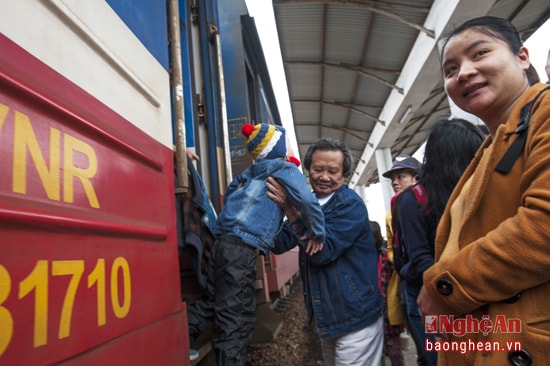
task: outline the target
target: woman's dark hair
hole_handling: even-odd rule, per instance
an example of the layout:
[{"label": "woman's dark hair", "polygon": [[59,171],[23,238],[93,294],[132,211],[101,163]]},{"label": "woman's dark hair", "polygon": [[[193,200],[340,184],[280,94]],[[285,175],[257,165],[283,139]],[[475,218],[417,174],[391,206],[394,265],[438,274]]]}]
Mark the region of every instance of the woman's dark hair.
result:
[{"label": "woman's dark hair", "polygon": [[444,39],[443,47],[441,49],[441,54],[442,54],[449,40],[455,36],[469,29],[473,28],[477,31],[490,36],[495,37],[505,42],[509,47],[513,54],[517,54],[523,45],[519,32],[512,23],[505,19],[492,16],[484,16],[476,18],[467,21],[455,29],[447,36]]},{"label": "woman's dark hair", "polygon": [[378,253],[379,255],[384,254],[385,250],[386,242],[383,238],[380,225],[375,221],[369,221],[370,227],[373,237],[375,246]]},{"label": "woman's dark hair", "polygon": [[312,156],[314,152],[318,150],[325,151],[341,151],[343,154],[343,176],[347,178],[351,175],[352,159],[351,154],[349,150],[346,145],[342,142],[338,140],[330,138],[320,138],[310,145],[303,160],[304,167],[309,171],[312,161]]},{"label": "woman's dark hair", "polygon": [[[451,38],[465,31],[473,28],[479,32],[499,39],[506,43],[513,54],[516,55],[520,50],[523,44],[520,34],[514,25],[509,21],[505,19],[492,16],[481,16],[467,21],[452,31],[448,36],[444,37],[443,45],[441,48],[441,52],[440,56],[442,56],[446,46]],[[530,68],[526,71],[530,86],[540,81],[539,76],[534,67],[530,64]]]},{"label": "woman's dark hair", "polygon": [[438,118],[431,130],[425,146],[422,174],[419,181],[425,189],[428,199],[429,213],[438,223],[449,197],[461,176],[471,161],[487,134],[480,127],[460,118],[450,118],[443,116]]},{"label": "woman's dark hair", "polygon": [[529,82],[529,85],[533,85],[540,82],[540,78],[535,68],[532,64],[530,64],[529,69],[526,70],[527,77]]}]

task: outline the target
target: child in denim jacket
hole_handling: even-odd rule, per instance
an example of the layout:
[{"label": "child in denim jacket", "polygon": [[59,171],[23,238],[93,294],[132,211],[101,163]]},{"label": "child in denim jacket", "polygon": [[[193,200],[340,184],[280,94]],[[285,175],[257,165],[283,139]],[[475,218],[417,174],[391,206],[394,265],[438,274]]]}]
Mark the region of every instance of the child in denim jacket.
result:
[{"label": "child in denim jacket", "polygon": [[218,327],[219,333],[214,342],[214,348],[218,365],[244,365],[246,361],[246,348],[254,329],[255,319],[255,297],[256,263],[258,254],[267,255],[273,247],[273,239],[283,225],[284,211],[272,200],[266,196],[266,182],[269,176],[280,180],[286,188],[289,199],[301,212],[301,220],[307,223],[305,232],[294,232],[310,256],[321,250],[325,235],[324,228],[324,216],[316,197],[307,185],[305,177],[297,167],[300,163],[294,158],[287,158],[285,131],[282,127],[268,124],[244,124],[242,131],[247,138],[247,148],[255,163],[233,179],[226,192],[224,207],[219,214],[214,230],[216,237],[210,262],[206,297],[189,306],[188,317],[191,341],[197,337],[203,329],[214,321]]}]

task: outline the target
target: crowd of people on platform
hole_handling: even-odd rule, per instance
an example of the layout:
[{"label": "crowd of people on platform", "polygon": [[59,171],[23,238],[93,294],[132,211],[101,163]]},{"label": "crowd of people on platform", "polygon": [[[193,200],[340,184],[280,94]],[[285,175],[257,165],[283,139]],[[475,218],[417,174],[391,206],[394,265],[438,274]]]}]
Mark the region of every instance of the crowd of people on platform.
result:
[{"label": "crowd of people on platform", "polygon": [[[459,108],[480,118],[484,125],[477,125],[460,118],[441,116],[429,131],[422,163],[409,155],[399,155],[383,176],[390,179],[394,194],[386,220],[386,240],[382,237],[379,223],[370,220],[364,200],[344,183],[352,172],[353,161],[349,149],[340,141],[324,137],[312,143],[302,161],[308,174],[310,189],[297,167],[288,161],[283,129],[263,123],[243,129],[254,164],[231,182],[225,197],[226,201],[215,227],[217,237],[212,257],[206,297],[187,309],[192,339],[208,324],[214,322],[219,330],[214,346],[218,365],[246,365],[246,348],[254,327],[254,283],[257,254],[278,253],[299,247],[299,265],[309,326],[314,326],[321,341],[324,365],[380,365],[386,353],[392,365],[405,365],[399,335],[409,331],[417,349],[417,365],[550,365],[550,234],[546,228],[550,223],[550,93],[531,65],[517,29],[508,20],[484,16],[464,22],[446,37],[439,53],[446,94]],[[440,316],[494,321],[500,317],[521,320],[521,332],[472,332],[462,336],[438,328],[431,320]],[[426,343],[461,342],[517,342],[522,346],[511,349],[476,349],[465,352],[429,352]]]}]

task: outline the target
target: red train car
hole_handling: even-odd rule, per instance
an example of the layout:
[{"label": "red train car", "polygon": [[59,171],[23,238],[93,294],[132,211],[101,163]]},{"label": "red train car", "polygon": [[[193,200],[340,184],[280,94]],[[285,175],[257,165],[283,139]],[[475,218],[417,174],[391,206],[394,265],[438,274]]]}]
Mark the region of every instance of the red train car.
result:
[{"label": "red train car", "polygon": [[[244,122],[261,121],[281,124],[257,36],[243,0],[221,1],[145,1],[7,0],[0,11],[0,339],[0,365],[76,364],[81,365],[190,365],[185,301],[200,293],[194,278],[180,277],[189,258],[181,258],[183,242],[179,241],[175,195],[188,192],[185,150],[196,151],[202,159],[194,164],[204,180],[206,193],[211,197],[215,210],[221,208],[225,186],[231,178],[250,163],[242,149],[243,139],[235,133]],[[269,302],[269,291],[278,291],[297,269],[280,258],[282,272],[277,275],[277,259],[272,257],[263,279],[264,305]]]},{"label": "red train car", "polygon": [[0,150],[2,169],[0,188],[0,363],[8,365],[22,364],[35,365],[74,361],[79,364],[182,364],[188,357],[185,307],[179,293],[179,269],[176,252],[172,149],[162,144],[66,77],[50,67],[9,38],[0,35]]}]

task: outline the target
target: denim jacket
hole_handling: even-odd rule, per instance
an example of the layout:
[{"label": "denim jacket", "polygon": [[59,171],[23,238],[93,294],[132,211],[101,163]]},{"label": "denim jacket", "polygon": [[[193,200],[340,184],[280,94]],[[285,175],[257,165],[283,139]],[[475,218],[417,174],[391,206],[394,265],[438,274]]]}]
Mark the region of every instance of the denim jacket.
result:
[{"label": "denim jacket", "polygon": [[[326,236],[322,250],[312,256],[307,255],[303,249],[300,250],[300,270],[304,288],[305,301],[309,322],[314,315],[319,337],[324,338],[341,336],[364,328],[376,321],[383,313],[383,303],[378,286],[377,260],[378,256],[370,228],[367,209],[363,201],[354,191],[343,184],[322,207],[325,217],[325,226]],[[283,253],[299,244],[295,234],[301,224],[299,219],[291,223],[286,222],[275,241],[274,253]]]},{"label": "denim jacket", "polygon": [[323,213],[316,197],[307,185],[305,177],[294,164],[281,160],[261,160],[250,167],[233,179],[226,192],[224,208],[220,212],[213,231],[217,235],[227,234],[239,237],[248,244],[258,249],[265,255],[273,246],[273,240],[282,227],[285,212],[271,199],[266,196],[266,184],[268,177],[272,177],[282,182],[286,190],[287,197],[299,211],[305,227],[303,234],[322,242],[325,236]]}]

